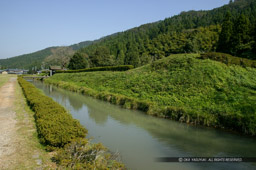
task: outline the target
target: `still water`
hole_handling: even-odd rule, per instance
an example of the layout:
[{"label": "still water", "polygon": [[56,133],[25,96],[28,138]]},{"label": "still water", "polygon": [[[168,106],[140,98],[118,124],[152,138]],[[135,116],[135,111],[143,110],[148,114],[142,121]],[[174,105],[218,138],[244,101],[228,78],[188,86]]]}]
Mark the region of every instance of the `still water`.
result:
[{"label": "still water", "polygon": [[155,158],[162,157],[242,157],[256,157],[256,139],[242,136],[209,128],[196,127],[185,124],[163,119],[152,117],[138,111],[128,110],[112,104],[79,94],[58,88],[51,85],[46,85],[39,81],[32,81],[34,85],[63,106],[72,114],[73,118],[78,119],[82,125],[88,129],[88,133],[87,137],[93,138],[92,142],[101,142],[113,152],[119,151],[122,160],[128,169],[148,170],[175,169],[246,169],[256,169],[256,163],[167,163],[157,162]]}]

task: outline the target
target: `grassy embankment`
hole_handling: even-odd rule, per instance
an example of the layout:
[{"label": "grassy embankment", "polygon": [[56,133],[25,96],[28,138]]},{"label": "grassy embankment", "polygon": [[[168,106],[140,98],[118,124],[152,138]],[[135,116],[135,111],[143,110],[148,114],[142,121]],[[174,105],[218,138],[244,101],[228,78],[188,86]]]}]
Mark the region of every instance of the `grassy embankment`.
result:
[{"label": "grassy embankment", "polygon": [[256,68],[245,68],[234,65],[228,66],[222,63],[210,60],[203,60],[197,59],[198,55],[194,54],[186,55],[181,54],[171,56],[142,67],[124,72],[93,72],[83,73],[57,74],[50,78],[45,80],[46,83],[50,83],[66,89],[78,92],[117,104],[121,105],[125,108],[142,110],[148,114],[194,124],[230,129],[254,136],[256,135],[256,76]]},{"label": "grassy embankment", "polygon": [[57,154],[54,158],[57,164],[61,168],[84,169],[103,169],[112,168],[119,169],[123,168],[123,165],[114,160],[112,156],[105,150],[107,150],[103,145],[99,144],[91,144],[88,140],[84,138],[87,134],[87,130],[80,125],[79,121],[73,119],[71,115],[60,105],[54,101],[49,97],[46,96],[34,86],[30,83],[25,80],[21,77],[19,77],[18,80],[22,88],[24,94],[27,100],[27,103],[30,107],[35,113],[34,115],[39,139],[42,144],[45,145],[48,150],[58,150]]}]

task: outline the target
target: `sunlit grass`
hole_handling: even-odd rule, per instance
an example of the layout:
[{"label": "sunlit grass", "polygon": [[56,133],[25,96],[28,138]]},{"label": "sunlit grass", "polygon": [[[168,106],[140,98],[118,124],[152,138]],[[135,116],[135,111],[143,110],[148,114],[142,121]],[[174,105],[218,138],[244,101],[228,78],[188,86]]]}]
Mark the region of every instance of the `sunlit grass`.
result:
[{"label": "sunlit grass", "polygon": [[[125,102],[124,105],[127,109],[126,104],[130,105],[134,100],[139,100],[151,103],[157,106],[156,115],[163,117],[170,117],[176,120],[191,122],[197,124],[203,124],[209,126],[223,127],[240,131],[250,134],[256,134],[256,104],[256,69],[252,68],[245,68],[238,66],[228,66],[222,63],[214,61],[197,59],[198,54],[184,55],[174,55],[158,61],[146,66],[125,72],[96,72],[84,73],[62,74],[57,74],[45,81],[71,89],[87,88],[92,90],[92,96],[113,102],[108,96],[111,94],[124,96],[129,98],[129,102]],[[165,108],[170,106],[171,109]]]}]

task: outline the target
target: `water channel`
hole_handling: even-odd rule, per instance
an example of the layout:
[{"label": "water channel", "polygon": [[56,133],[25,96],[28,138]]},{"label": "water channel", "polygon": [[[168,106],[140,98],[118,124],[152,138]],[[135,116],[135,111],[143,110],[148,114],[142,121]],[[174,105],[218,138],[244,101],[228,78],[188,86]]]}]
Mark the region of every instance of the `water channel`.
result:
[{"label": "water channel", "polygon": [[119,152],[123,161],[128,169],[148,170],[183,169],[242,169],[256,169],[256,163],[169,163],[157,162],[155,158],[162,157],[256,157],[256,139],[214,129],[202,127],[197,127],[169,120],[152,117],[138,111],[128,110],[112,104],[79,94],[58,88],[54,86],[44,84],[39,81],[31,81],[34,85],[63,106],[72,114],[73,118],[77,119],[88,129],[88,133],[87,137],[92,138],[92,142],[100,142],[113,152]]}]

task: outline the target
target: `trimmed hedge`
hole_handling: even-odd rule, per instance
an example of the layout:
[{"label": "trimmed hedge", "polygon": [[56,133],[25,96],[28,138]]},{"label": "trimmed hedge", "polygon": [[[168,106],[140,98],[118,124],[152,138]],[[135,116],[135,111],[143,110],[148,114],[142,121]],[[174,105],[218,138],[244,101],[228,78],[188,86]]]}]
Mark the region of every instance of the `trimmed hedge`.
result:
[{"label": "trimmed hedge", "polygon": [[243,58],[236,57],[229,54],[213,52],[209,52],[211,53],[207,53],[201,54],[201,55],[200,59],[209,59],[217,61],[219,61],[225,64],[230,65],[234,64],[235,65],[239,65],[243,67],[251,67],[256,68],[256,62],[255,60],[251,60]]},{"label": "trimmed hedge", "polygon": [[80,124],[78,120],[73,119],[71,115],[60,105],[56,102],[51,99],[51,98],[44,95],[33,85],[25,80],[21,77],[18,77],[18,81],[22,89],[27,100],[27,102],[30,107],[35,113],[34,117],[35,117],[36,124],[39,138],[41,143],[49,147],[62,147],[66,144],[77,138],[83,138],[87,135],[87,130]]},{"label": "trimmed hedge", "polygon": [[90,68],[75,70],[71,70],[61,71],[59,70],[54,73],[74,73],[85,72],[100,71],[125,71],[135,68],[131,65],[120,65],[118,66],[113,66],[97,67]]}]

